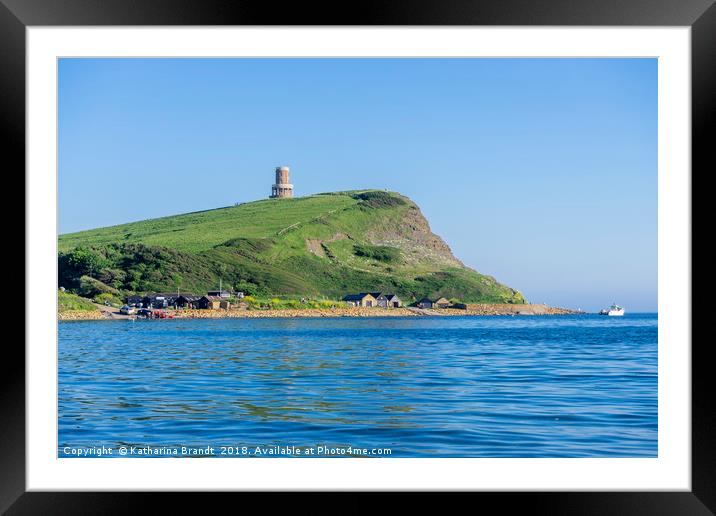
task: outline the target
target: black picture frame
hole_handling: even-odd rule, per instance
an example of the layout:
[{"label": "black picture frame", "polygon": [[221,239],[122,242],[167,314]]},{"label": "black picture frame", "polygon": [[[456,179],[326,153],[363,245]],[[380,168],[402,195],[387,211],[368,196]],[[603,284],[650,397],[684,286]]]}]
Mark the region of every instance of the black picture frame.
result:
[{"label": "black picture frame", "polygon": [[[690,26],[692,31],[692,178],[715,170],[713,131],[716,119],[716,7],[712,0],[631,0],[598,2],[585,0],[486,0],[413,0],[409,2],[371,0],[352,5],[337,3],[294,3],[278,6],[272,2],[230,0],[146,0],[139,2],[116,0],[0,0],[0,122],[6,167],[5,176],[24,177],[25,157],[25,30],[27,26],[140,25],[524,25],[536,26]],[[500,512],[518,510],[541,514],[606,514],[695,515],[716,513],[716,477],[714,379],[708,357],[710,338],[692,342],[692,490],[688,492],[588,492],[475,493],[480,503],[499,503]],[[185,495],[175,494],[25,492],[25,351],[17,340],[6,339],[2,362],[0,409],[0,509],[8,514],[104,514],[141,512],[148,498],[161,498],[164,513],[171,511],[171,505],[187,510]],[[373,506],[372,498],[352,495],[340,512],[358,513]],[[328,504],[325,508],[331,513],[337,508]],[[254,495],[243,495],[247,504]],[[321,508],[310,503],[314,513]]]}]

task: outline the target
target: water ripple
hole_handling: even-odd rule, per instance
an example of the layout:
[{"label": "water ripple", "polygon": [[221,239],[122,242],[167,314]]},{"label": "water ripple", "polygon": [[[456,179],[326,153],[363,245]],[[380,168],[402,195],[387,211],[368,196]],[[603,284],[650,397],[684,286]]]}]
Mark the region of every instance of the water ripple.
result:
[{"label": "water ripple", "polygon": [[657,455],[657,319],[655,314],[631,314],[619,319],[595,316],[308,319],[257,319],[76,322],[59,324],[59,455],[66,446],[220,446],[321,445],[392,448],[392,457],[653,457]]}]

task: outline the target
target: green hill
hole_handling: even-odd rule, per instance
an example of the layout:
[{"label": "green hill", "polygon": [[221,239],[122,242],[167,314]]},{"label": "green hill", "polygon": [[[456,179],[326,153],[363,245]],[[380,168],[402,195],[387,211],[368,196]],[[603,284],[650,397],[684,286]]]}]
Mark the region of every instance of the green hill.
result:
[{"label": "green hill", "polygon": [[256,295],[290,295],[339,298],[346,294],[364,291],[388,291],[398,293],[406,302],[426,296],[442,296],[470,302],[524,302],[520,293],[466,267],[453,256],[448,246],[432,232],[416,204],[397,193],[371,190],[321,194],[291,199],[269,199],[218,209],[172,216],[63,235],[59,237],[59,284],[81,294],[85,288],[98,292],[139,292],[177,290],[201,292],[218,287],[220,278],[225,285]]}]

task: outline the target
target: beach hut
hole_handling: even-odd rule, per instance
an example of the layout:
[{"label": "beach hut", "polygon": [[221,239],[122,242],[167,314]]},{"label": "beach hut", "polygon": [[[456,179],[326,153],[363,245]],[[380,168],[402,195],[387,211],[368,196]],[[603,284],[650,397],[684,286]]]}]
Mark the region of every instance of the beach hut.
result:
[{"label": "beach hut", "polygon": [[377,294],[379,295],[372,294],[376,299],[378,306],[388,308],[397,308],[402,306],[402,302],[397,295],[393,294]]},{"label": "beach hut", "polygon": [[230,298],[231,296],[231,292],[226,290],[215,290],[211,291],[208,291],[206,296],[210,296],[224,298]]},{"label": "beach hut", "polygon": [[385,297],[387,301],[387,307],[390,308],[398,308],[402,306],[402,300],[395,294],[385,294]]},{"label": "beach hut", "polygon": [[387,297],[384,295],[380,293],[371,293],[371,294],[376,300],[376,305],[380,307],[386,307],[388,306]]},{"label": "beach hut", "polygon": [[357,294],[353,294],[344,296],[343,300],[350,306],[359,307],[373,307],[378,306],[376,298],[370,293],[361,293]]},{"label": "beach hut", "polygon": [[436,308],[449,308],[451,305],[450,301],[443,297],[441,297],[433,303]]},{"label": "beach hut", "polygon": [[174,301],[174,305],[179,308],[194,308],[197,304],[197,303],[201,296],[197,296],[188,294],[180,294]]},{"label": "beach hut", "polygon": [[197,302],[198,308],[203,309],[215,310],[220,308],[220,306],[222,299],[217,296],[210,296],[202,296]]},{"label": "beach hut", "polygon": [[142,299],[142,306],[146,308],[163,309],[169,307],[168,303],[167,294],[161,293],[154,293],[144,296]]},{"label": "beach hut", "polygon": [[417,306],[424,309],[428,309],[433,308],[434,304],[434,302],[430,299],[426,297],[417,302]]}]

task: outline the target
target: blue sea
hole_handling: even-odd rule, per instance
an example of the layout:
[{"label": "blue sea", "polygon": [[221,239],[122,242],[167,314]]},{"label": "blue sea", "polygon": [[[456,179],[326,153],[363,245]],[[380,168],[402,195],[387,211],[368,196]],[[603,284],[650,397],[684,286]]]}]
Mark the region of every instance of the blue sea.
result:
[{"label": "blue sea", "polygon": [[620,318],[591,315],[547,316],[243,319],[59,322],[58,377],[58,457],[117,457],[213,456],[225,457],[657,457],[657,314],[629,314]]}]

